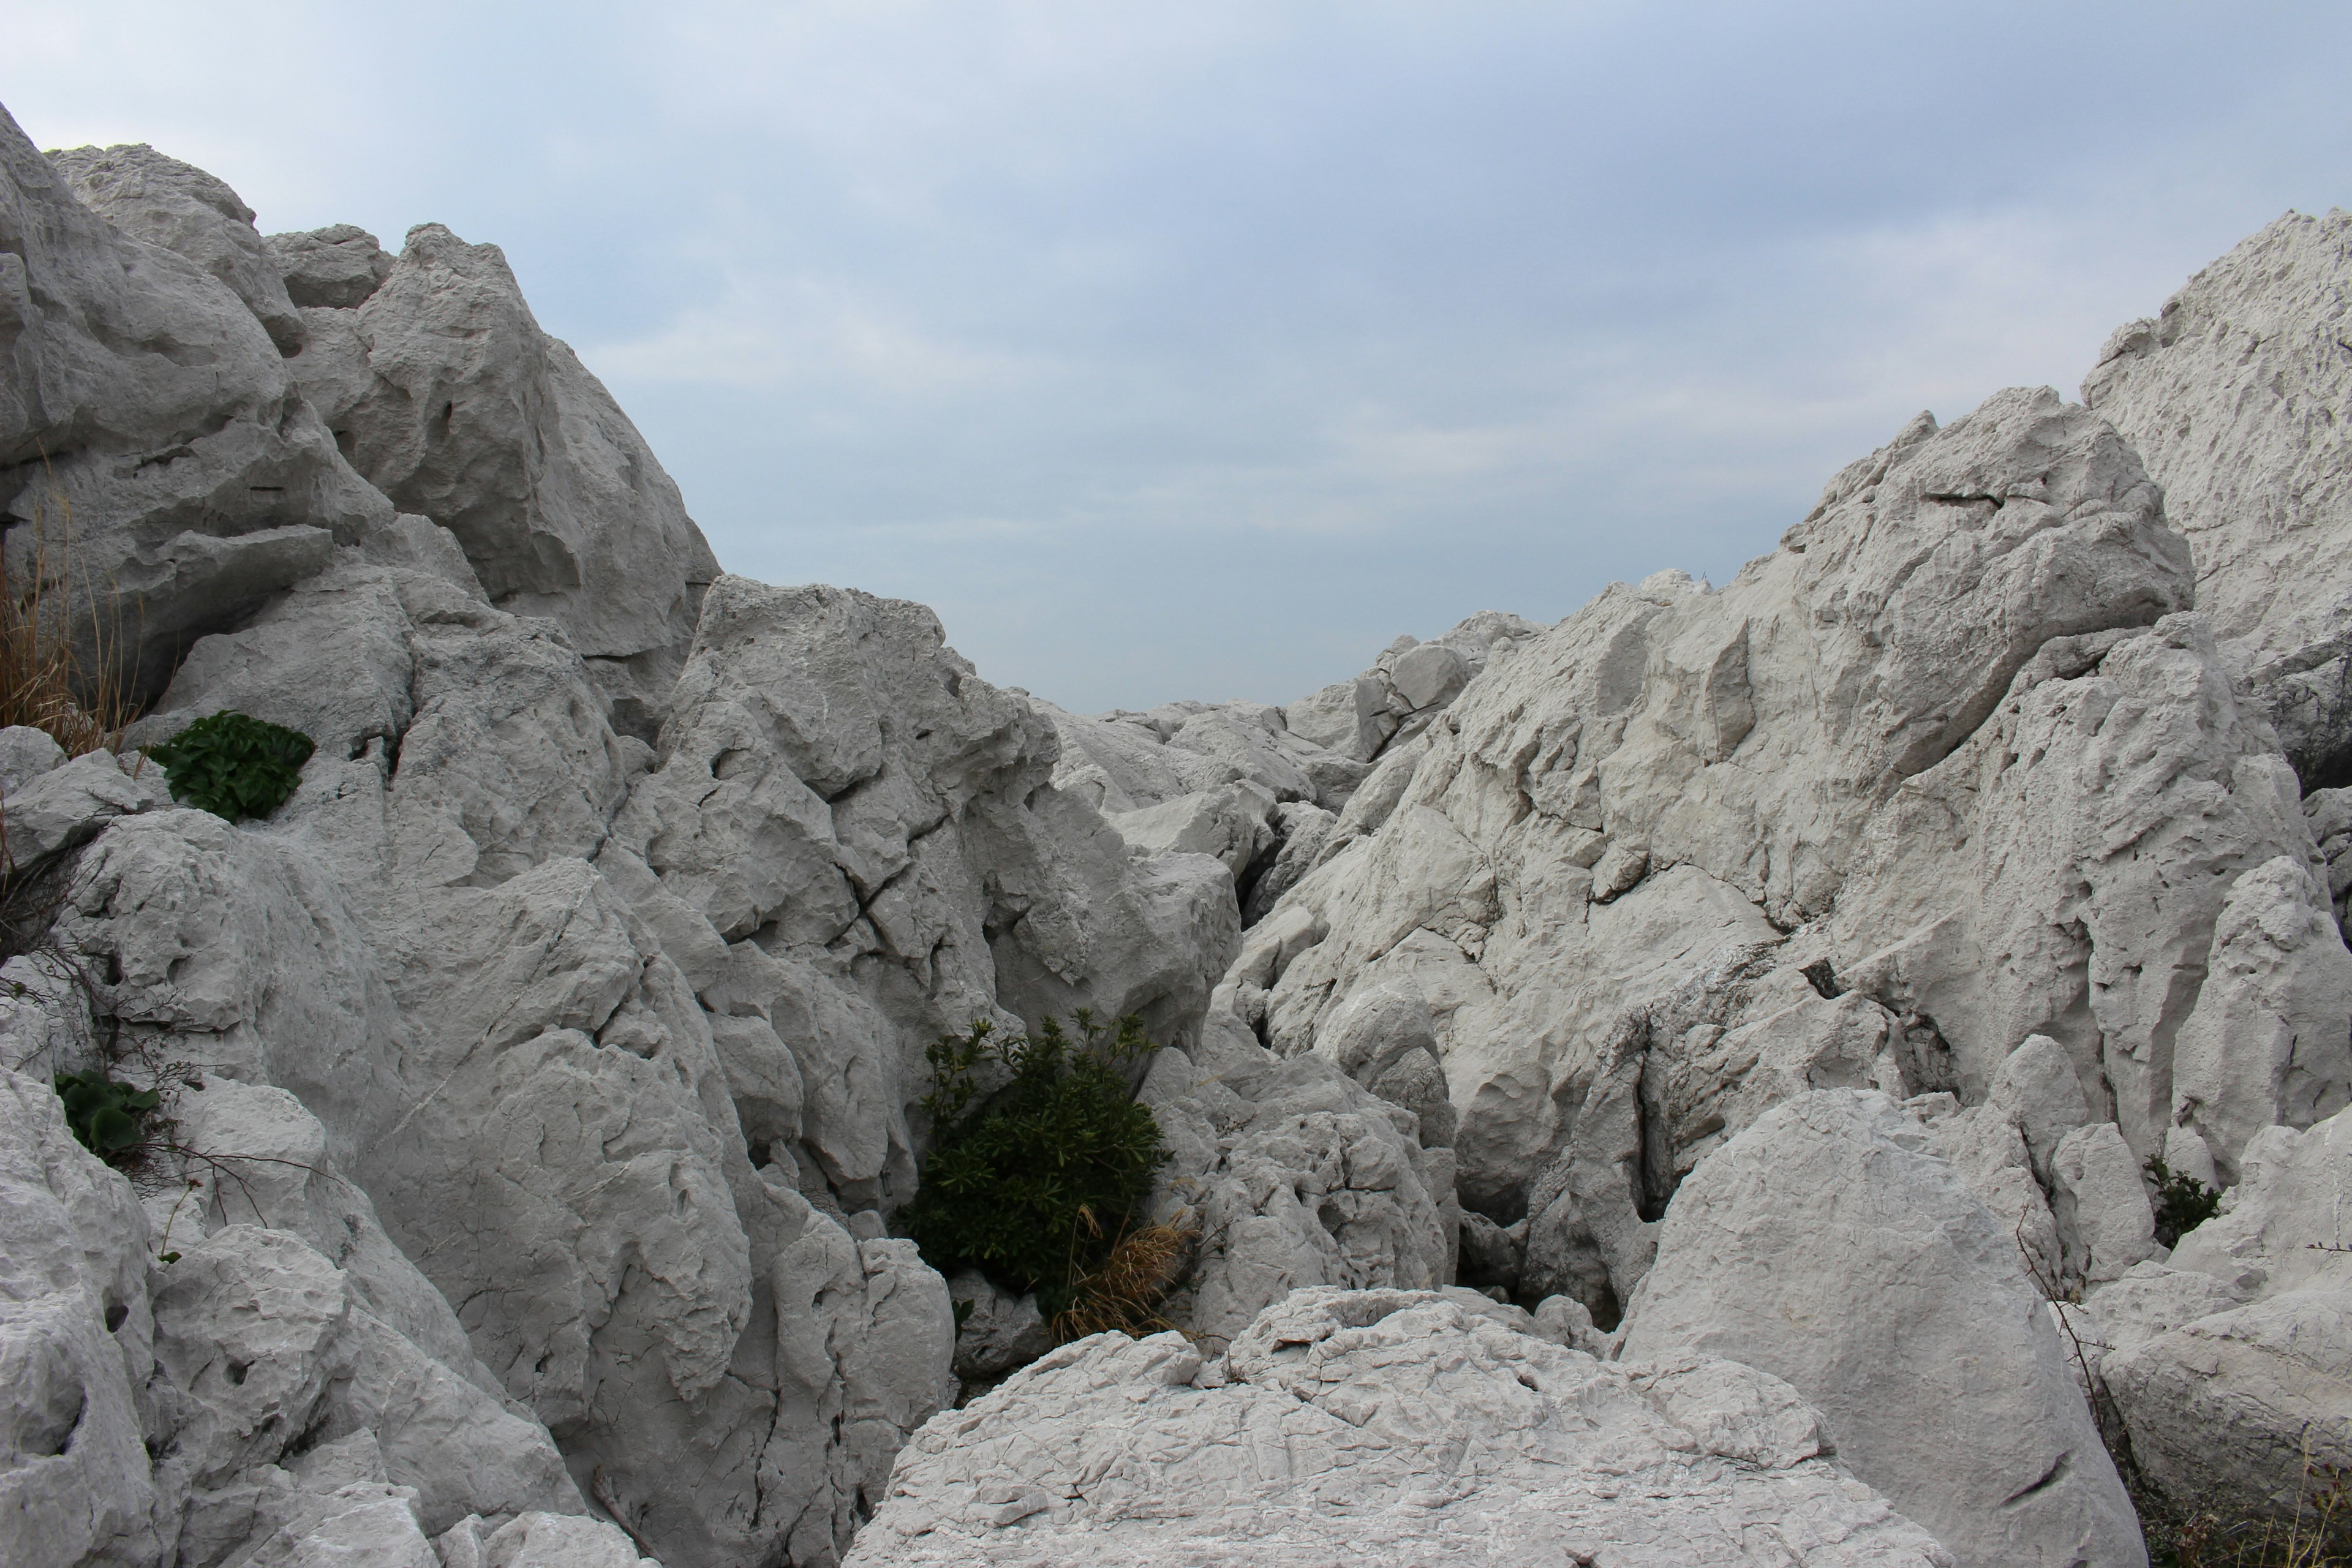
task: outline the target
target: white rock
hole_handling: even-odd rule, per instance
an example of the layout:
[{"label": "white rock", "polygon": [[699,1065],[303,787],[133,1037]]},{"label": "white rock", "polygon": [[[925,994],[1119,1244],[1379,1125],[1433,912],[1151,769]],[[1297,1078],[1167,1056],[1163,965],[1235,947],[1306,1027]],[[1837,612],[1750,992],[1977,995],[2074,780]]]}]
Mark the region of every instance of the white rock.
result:
[{"label": "white rock", "polygon": [[26,784],[61,765],[67,759],[62,748],[46,731],[26,726],[12,725],[0,729],[0,796],[14,793]]},{"label": "white rock", "polygon": [[230,288],[256,316],[283,354],[299,353],[308,335],[272,256],[253,226],[254,214],[228,185],[211,174],[140,144],[101,147],[89,146],[50,153],[47,156],[82,202],[124,235],[180,254]]},{"label": "white rock", "polygon": [[2021,1272],[2011,1239],[1943,1161],[1926,1152],[1927,1133],[1882,1095],[1827,1090],[1780,1105],[1702,1164],[1680,1188],[1662,1226],[1656,1260],[1629,1306],[1622,1353],[1628,1361],[1691,1352],[1737,1360],[1785,1380],[1823,1414],[1842,1461],[1944,1540],[1962,1563],[2144,1563],[2139,1527],[2089,1414],[2042,1299]]},{"label": "white rock", "polygon": [[2017,1128],[2038,1178],[2051,1180],[2051,1163],[2056,1148],[2072,1132],[2093,1120],[2075,1066],[2063,1047],[2046,1035],[2029,1035],[1996,1068],[1985,1102],[1990,1110]]},{"label": "white rock", "polygon": [[2352,374],[2337,344],[2352,333],[2346,292],[2352,282],[2352,216],[2335,210],[2319,218],[2289,212],[2200,271],[2151,319],[2128,323],[2110,337],[2082,388],[2085,402],[2116,424],[2164,488],[2168,516],[2191,541],[2198,563],[2197,601],[2276,723],[2308,788],[2352,783],[2344,740],[2342,663],[2352,625]]},{"label": "white rock", "polygon": [[[0,505],[36,525],[10,529],[6,558],[12,583],[61,578],[140,605],[140,614],[100,627],[79,613],[75,628],[87,658],[110,639],[134,701],[152,698],[189,640],[243,616],[324,563],[336,540],[392,515],[391,504],[350,468],[257,318],[228,286],[177,252],[126,236],[84,205],[7,116],[0,113],[0,321],[16,346],[0,380],[0,460],[13,476],[0,485]],[[159,185],[182,216],[218,238],[236,226],[174,174]]]},{"label": "white rock", "polygon": [[1160,1052],[1139,1098],[1152,1109],[1174,1155],[1160,1175],[1149,1210],[1154,1220],[1192,1224],[1202,1236],[1186,1289],[1172,1310],[1207,1344],[1229,1340],[1263,1310],[1299,1287],[1391,1285],[1426,1289],[1453,1282],[1460,1217],[1452,1199],[1453,1162],[1444,1152],[1419,1146],[1416,1117],[1377,1098],[1320,1058],[1277,1064],[1260,1047],[1228,1043],[1213,1075],[1176,1050]]},{"label": "white rock", "polygon": [[113,819],[170,805],[163,768],[134,753],[122,758],[105,751],[93,751],[35,776],[9,794],[0,814],[5,814],[5,847],[12,867],[29,869],[50,858],[86,843]]},{"label": "white rock", "polygon": [[1318,1291],[1265,1315],[1235,1344],[1225,1378],[1212,1377],[1180,1335],[1097,1336],[1057,1350],[961,1411],[942,1412],[910,1444],[886,1503],[846,1559],[851,1568],[930,1563],[1275,1563],[1375,1560],[1501,1564],[1534,1560],[1699,1563],[1950,1563],[1935,1542],[1823,1458],[1817,1419],[1784,1384],[1743,1368],[1701,1360],[1622,1370],[1512,1328],[1455,1300],[1432,1293]]},{"label": "white rock", "polygon": [[539,329],[498,247],[468,246],[438,224],[412,229],[399,261],[355,309],[351,342],[367,368],[364,378],[337,373],[332,359],[292,362],[305,390],[362,473],[405,510],[425,514],[457,534],[493,602],[514,613],[556,619],[613,699],[623,727],[650,737],[692,631],[701,594],[718,568],[671,481],[625,416],[568,347]]},{"label": "white rock", "polygon": [[2134,1458],[2168,1496],[2183,1503],[2221,1505],[2235,1518],[2251,1510],[2290,1521],[2316,1486],[2306,1468],[2352,1468],[2352,1290],[2339,1284],[2286,1291],[2210,1316],[2105,1357],[2101,1371],[2130,1429]]},{"label": "white rock", "polygon": [[2299,856],[2281,856],[2248,872],[2232,885],[2218,919],[2203,988],[2174,1041],[2174,1122],[2202,1134],[2223,1181],[2235,1179],[2238,1152],[2260,1129],[2278,1123],[2306,1127],[2352,1103],[2352,959],[2325,897]]},{"label": "white rock", "polygon": [[[1906,1093],[1964,1087],[1979,1096],[2001,1055],[2041,1023],[2039,992],[1982,1028],[1987,1004],[1948,1020],[1945,997],[1852,968],[1892,940],[1930,941],[1923,901],[1974,892],[1974,871],[1918,869],[1928,858],[1906,842],[1873,862],[1871,824],[1921,774],[1963,752],[2037,652],[2054,637],[2142,626],[2189,602],[2190,560],[2135,458],[2102,421],[2045,392],[2006,392],[1946,431],[1923,419],[1832,482],[1815,513],[1720,592],[1672,574],[1615,588],[1477,677],[1432,724],[1409,784],[1368,842],[1343,847],[1344,814],[1318,868],[1285,895],[1328,932],[1270,988],[1265,1035],[1278,1052],[1305,1051],[1355,991],[1409,973],[1430,1001],[1454,1110],[1465,1199],[1508,1218],[1566,1141],[1568,1119],[1591,1093],[1614,1023],[1745,949],[1835,907],[1828,950],[1839,977],[1911,1022],[1887,1042]],[[2281,814],[2294,792],[2258,765],[2246,769],[2231,868],[2250,868],[2303,837]],[[2171,944],[2200,962],[2221,889],[2158,930],[2113,932],[2118,963]],[[2269,747],[2256,727],[2231,727],[2224,696],[2207,745],[2221,768]],[[2117,1057],[2158,1029],[2153,1009],[2115,1020]],[[1848,917],[1855,873],[1871,879],[1868,919]],[[2071,868],[2075,858],[2035,849],[2001,861]],[[1939,849],[1977,810],[1945,810]],[[2011,815],[2021,835],[2050,822],[2047,810]],[[2043,991],[2080,967],[2041,973]]]},{"label": "white rock", "polygon": [[375,1436],[390,1482],[410,1489],[421,1524],[431,1533],[473,1512],[511,1513],[532,1508],[578,1510],[579,1496],[546,1434],[443,1366],[357,1303],[347,1276],[292,1233],[241,1225],[226,1227],[186,1251],[169,1269],[155,1300],[157,1360],[194,1404],[177,1436],[176,1456],[195,1489],[191,1528],[219,1540],[248,1505],[245,1472],[283,1462],[307,1438],[365,1431]]},{"label": "white rock", "polygon": [[[2157,1153],[2177,1111],[2168,1037],[2185,1023],[2211,959],[2216,924],[2234,880],[2282,856],[2301,861],[2312,853],[2293,777],[2260,714],[2239,700],[2230,669],[2200,616],[2179,614],[2142,633],[2053,641],[2015,681],[1990,721],[1946,762],[1908,780],[1865,829],[1829,928],[1839,974],[1898,1010],[1931,1018],[1953,1052],[1958,1089],[1973,1099],[2023,1037],[2042,1033],[2064,1047],[2082,1083],[2104,1085],[2095,1120],[2115,1120],[2137,1156]],[[2200,1114],[2227,1118],[2258,1112],[2210,1106]],[[2325,920],[2320,889],[2304,894]]]},{"label": "white rock", "polygon": [[966,1271],[949,1279],[950,1298],[960,1307],[969,1302],[958,1326],[953,1368],[957,1376],[970,1383],[1003,1376],[1051,1350],[1054,1342],[1033,1293],[1017,1295],[998,1289],[977,1272]]},{"label": "white rock", "polygon": [[392,271],[396,258],[383,250],[376,237],[353,225],[335,225],[316,230],[268,236],[265,240],[294,305],[303,308],[355,309],[378,289]]},{"label": "white rock", "polygon": [[2183,1235],[2166,1268],[2143,1266],[2088,1299],[2107,1345],[2100,1369],[2126,1422],[2135,1456],[2162,1489],[2180,1502],[2288,1517],[2307,1484],[2306,1463],[2345,1465],[2352,1457],[2352,1110],[2301,1132],[2276,1126],[2259,1133],[2243,1152],[2241,1182],[2224,1196],[2224,1212]]},{"label": "white rock", "polygon": [[2113,1122],[2104,1122],[2070,1131],[2052,1155],[2053,1213],[2063,1247],[2068,1275],[2095,1283],[2119,1279],[2127,1269],[2160,1250],[2154,1239],[2154,1213],[2140,1176],[2140,1166]]},{"label": "white rock", "polygon": [[144,1442],[166,1431],[145,1395],[155,1356],[147,1289],[147,1225],[128,1183],[81,1148],[67,1128],[61,1105],[46,1082],[0,1069],[0,1560],[31,1568],[91,1563],[152,1563],[172,1552],[186,1483],[155,1485]]},{"label": "white rock", "polygon": [[1106,818],[1132,849],[1148,854],[1179,853],[1206,855],[1222,861],[1237,880],[1275,835],[1272,818],[1276,804],[1271,793],[1254,784],[1242,783],[1176,797],[1152,806],[1108,814]]}]

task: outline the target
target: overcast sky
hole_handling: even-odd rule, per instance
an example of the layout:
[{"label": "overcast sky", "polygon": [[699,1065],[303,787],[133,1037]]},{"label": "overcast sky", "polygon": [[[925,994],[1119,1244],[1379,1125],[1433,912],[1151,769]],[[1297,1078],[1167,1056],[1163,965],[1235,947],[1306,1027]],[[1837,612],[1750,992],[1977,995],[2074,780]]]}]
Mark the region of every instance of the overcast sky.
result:
[{"label": "overcast sky", "polygon": [[426,219],[504,247],[544,326],[575,345],[646,433],[728,569],[778,583],[824,581],[928,602],[984,675],[1086,710],[1187,696],[1286,700],[1360,668],[1400,630],[1428,637],[1483,606],[1556,620],[1610,582],[1675,565],[1721,583],[1808,509],[1825,478],[1926,406],[1948,422],[2006,384],[2076,384],[2107,333],[2281,211],[2352,204],[2352,5],[2325,4],[1916,4],[1036,3],[264,5],[0,0],[0,98],[42,146],[144,141],[225,177],[274,231],[357,221],[390,243]]}]

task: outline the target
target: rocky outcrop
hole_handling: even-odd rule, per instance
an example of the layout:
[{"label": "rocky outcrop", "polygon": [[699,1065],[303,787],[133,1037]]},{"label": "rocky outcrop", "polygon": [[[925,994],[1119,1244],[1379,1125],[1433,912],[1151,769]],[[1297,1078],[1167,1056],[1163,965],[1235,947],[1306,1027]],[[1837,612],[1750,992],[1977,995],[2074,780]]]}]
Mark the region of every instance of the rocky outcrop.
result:
[{"label": "rocky outcrop", "polygon": [[[160,691],[189,642],[233,625],[272,595],[323,566],[337,543],[393,514],[390,503],[350,468],[258,320],[229,285],[182,254],[125,233],[79,202],[60,174],[0,111],[0,516],[12,591],[29,595],[37,584],[77,606],[85,668],[114,667],[139,698]],[[205,205],[173,165],[156,174],[152,191],[166,209],[146,232],[160,235],[185,218],[188,244],[244,221]]]},{"label": "rocky outcrop", "polygon": [[2345,662],[2352,624],[2352,354],[2342,347],[2352,331],[2352,215],[2332,210],[2323,216],[2286,214],[2200,271],[2152,318],[2129,322],[2111,335],[2082,388],[2084,402],[2118,427],[2164,489],[2168,516],[2196,552],[2198,605],[2282,739],[2306,790],[2352,784],[2352,689]]},{"label": "rocky outcrop", "polygon": [[2352,1468],[2352,1112],[2343,1112],[2305,1131],[2273,1126],[2256,1135],[2243,1152],[2242,1179],[2223,1200],[2223,1213],[2187,1234],[2165,1264],[2144,1263],[2086,1299],[2083,1310],[2095,1368],[2126,1423],[2135,1458],[2168,1494],[2189,1503],[2292,1518],[2316,1486],[2310,1467]]},{"label": "rocky outcrop", "polygon": [[[1262,1037],[1284,1055],[1312,1050],[1360,989],[1412,988],[1428,1004],[1459,1125],[1454,1142],[1465,1201],[1503,1224],[1517,1219],[1598,1086],[1612,1073],[1663,1085],[1720,1038],[1687,1031],[1733,1027],[1730,1017],[1692,1016],[1678,1035],[1633,1039],[1620,1020],[1760,947],[1780,946],[1793,971],[1831,957],[1822,990],[1843,986],[1864,932],[1843,942],[1828,921],[1879,899],[1871,943],[1935,923],[1852,886],[1858,877],[1932,899],[1954,884],[1870,861],[1874,825],[1939,764],[1949,772],[2047,643],[2095,632],[2114,641],[2189,602],[2189,562],[2130,452],[2098,418],[2043,393],[2014,392],[1945,431],[1924,418],[1834,480],[1813,515],[1719,592],[1672,574],[1610,592],[1476,679],[1427,730],[1428,746],[1376,829],[1327,855],[1262,925],[1269,931],[1293,910],[1308,933],[1297,952],[1271,965],[1263,1008]],[[1906,1091],[1981,1085],[2026,1028],[1937,1011],[1896,985],[1871,984]],[[2267,731],[2239,729],[2206,744],[2250,760],[2246,865],[2305,845],[2291,787],[2259,771]],[[1693,1103],[1722,1096],[1691,1084]]]},{"label": "rocky outcrop", "polygon": [[[1817,509],[1722,590],[1664,572],[1545,628],[1490,612],[1286,707],[1188,702],[1082,719],[982,681],[919,605],[721,576],[672,485],[594,377],[536,323],[499,250],[421,225],[395,258],[350,225],[265,239],[226,184],[141,146],[41,155],[0,120],[0,518],[19,593],[107,582],[140,612],[76,628],[144,706],[120,755],[0,731],[0,810],[15,911],[0,999],[0,1415],[10,1562],[506,1568],[663,1559],[675,1568],[1005,1558],[1272,1561],[1346,1551],[1745,1562],[2136,1562],[2137,1536],[2074,1378],[2121,1412],[2146,1473],[2181,1496],[2290,1509],[2299,1455],[2343,1448],[2342,1121],[2352,1093],[2352,805],[2327,789],[2342,627],[2341,215],[2273,226],[2111,347],[2081,406],[2012,390],[1945,429],[1925,416],[1832,480]],[[1170,1312],[1194,1335],[1053,1350],[1035,1302],[935,1273],[890,1226],[920,1177],[927,1044],[982,1018],[1009,1030],[1079,1010],[1140,1015],[1160,1049],[1137,1074],[1170,1148],[1148,1215],[1196,1236]],[[317,743],[294,797],[260,823],[181,808],[136,751],[226,708],[300,730]],[[97,1067],[162,1091],[163,1119],[116,1172],[79,1148],[37,1074]],[[2168,1258],[2141,1168],[2156,1153],[2232,1194]]]},{"label": "rocky outcrop", "polygon": [[1926,1532],[1835,1468],[1818,1415],[1784,1383],[1740,1365],[1700,1357],[1617,1366],[1561,1346],[1450,1297],[1423,1291],[1305,1291],[1259,1316],[1223,1359],[1208,1362],[1179,1335],[1099,1335],[1060,1348],[963,1410],[941,1413],[910,1444],[886,1503],[848,1559],[852,1568],[982,1563],[1274,1564],[1369,1558],[1501,1565],[1538,1560],[1735,1564],[1948,1564],[1953,1559]]},{"label": "rocky outcrop", "polygon": [[1629,1307],[1622,1354],[1630,1361],[1696,1353],[1738,1362],[1785,1381],[1821,1413],[1842,1460],[1904,1512],[1926,1524],[1963,1564],[2141,1564],[2147,1561],[2137,1520],[2074,1376],[2042,1296],[2024,1276],[2011,1238],[1895,1103],[1872,1092],[1811,1092],[1772,1110],[1707,1161],[1683,1184],[1664,1221],[1656,1259]]},{"label": "rocky outcrop", "polygon": [[287,275],[315,303],[303,310],[312,345],[290,365],[308,397],[360,471],[403,510],[428,516],[456,535],[493,603],[511,613],[553,618],[587,661],[623,730],[650,741],[694,630],[701,594],[717,574],[716,563],[671,481],[633,426],[569,347],[540,329],[498,247],[467,245],[438,224],[413,229],[397,262],[383,269],[367,235],[336,229],[272,239]]},{"label": "rocky outcrop", "polygon": [[1246,702],[1174,701],[1151,710],[1080,717],[1045,703],[1034,704],[1052,719],[1063,744],[1053,782],[1099,808],[1129,844],[1145,854],[1179,850],[1216,856],[1234,872],[1245,925],[1255,924],[1321,857],[1339,816],[1381,759],[1402,754],[1476,673],[1542,629],[1516,616],[1482,611],[1429,644],[1402,636],[1363,674],[1284,708]]}]

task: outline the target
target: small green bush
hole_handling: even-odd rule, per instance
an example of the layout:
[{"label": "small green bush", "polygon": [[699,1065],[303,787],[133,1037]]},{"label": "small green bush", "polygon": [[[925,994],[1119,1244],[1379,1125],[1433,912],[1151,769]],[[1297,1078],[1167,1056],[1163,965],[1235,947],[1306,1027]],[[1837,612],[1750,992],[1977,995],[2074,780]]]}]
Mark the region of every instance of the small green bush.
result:
[{"label": "small green bush", "polygon": [[[1035,1033],[999,1039],[985,1020],[961,1036],[945,1036],[927,1051],[935,1086],[920,1103],[933,1120],[934,1146],[921,1168],[919,1194],[898,1215],[898,1226],[941,1273],[975,1268],[1004,1289],[1035,1293],[1048,1319],[1060,1313],[1123,1237],[1168,1153],[1150,1110],[1131,1100],[1123,1068],[1151,1047],[1134,1016],[1106,1030],[1083,1011],[1076,1015],[1082,1038],[1074,1042],[1052,1018]],[[991,1097],[980,1095],[979,1070],[991,1062],[1010,1069],[1010,1083]]]},{"label": "small green bush", "polygon": [[2160,1157],[2149,1156],[2144,1166],[2155,1188],[2155,1238],[2168,1248],[2177,1246],[2181,1237],[2218,1213],[2221,1194],[2189,1173],[2172,1172]]},{"label": "small green bush", "polygon": [[146,749],[146,754],[164,767],[173,798],[231,820],[267,816],[292,795],[299,781],[299,769],[316,749],[306,734],[226,710],[199,720],[170,741]]},{"label": "small green bush", "polygon": [[78,1141],[100,1158],[120,1163],[146,1136],[149,1119],[160,1104],[161,1094],[154,1089],[140,1089],[110,1079],[101,1072],[56,1074],[52,1084],[64,1105],[68,1123]]}]

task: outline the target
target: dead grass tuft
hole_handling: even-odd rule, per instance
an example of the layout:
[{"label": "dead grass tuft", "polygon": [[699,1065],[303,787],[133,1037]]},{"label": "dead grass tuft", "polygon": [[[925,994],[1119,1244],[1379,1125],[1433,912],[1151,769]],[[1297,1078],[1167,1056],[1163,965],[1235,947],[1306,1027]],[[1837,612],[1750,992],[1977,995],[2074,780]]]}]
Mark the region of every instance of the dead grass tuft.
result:
[{"label": "dead grass tuft", "polygon": [[1176,1222],[1141,1226],[1120,1235],[1098,1267],[1076,1281],[1071,1306],[1055,1317],[1051,1327],[1055,1342],[1066,1342],[1099,1332],[1116,1331],[1138,1337],[1175,1328],[1159,1309],[1182,1276],[1200,1232],[1184,1216]]},{"label": "dead grass tuft", "polygon": [[36,507],[34,518],[17,527],[33,531],[29,568],[12,575],[7,551],[0,551],[0,726],[23,725],[44,730],[71,756],[119,748],[123,730],[135,713],[122,668],[121,605],[111,591],[75,580],[71,505],[59,496],[53,507]]}]

